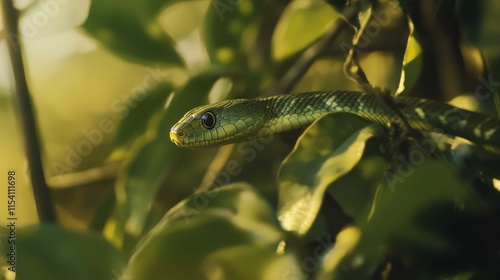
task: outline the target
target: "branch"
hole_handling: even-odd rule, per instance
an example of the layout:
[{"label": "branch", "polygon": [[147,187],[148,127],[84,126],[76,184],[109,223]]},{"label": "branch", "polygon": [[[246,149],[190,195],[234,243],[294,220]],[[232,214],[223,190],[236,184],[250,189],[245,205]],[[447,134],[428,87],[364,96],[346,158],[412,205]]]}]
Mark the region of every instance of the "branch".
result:
[{"label": "branch", "polygon": [[16,92],[24,137],[24,141],[30,172],[30,177],[34,192],[35,202],[37,207],[39,222],[55,222],[55,215],[53,210],[53,206],[49,190],[46,183],[41,158],[40,145],[38,132],[35,120],[31,98],[27,83],[26,78],[22,54],[19,30],[19,12],[14,6],[12,0],[2,0],[4,26],[16,88]]},{"label": "branch", "polygon": [[57,189],[74,188],[88,185],[93,184],[97,184],[108,181],[113,181],[117,179],[117,175],[119,171],[123,168],[123,162],[116,162],[108,165],[100,166],[81,171],[58,175],[51,177],[47,178],[48,185],[50,185],[52,189]]}]

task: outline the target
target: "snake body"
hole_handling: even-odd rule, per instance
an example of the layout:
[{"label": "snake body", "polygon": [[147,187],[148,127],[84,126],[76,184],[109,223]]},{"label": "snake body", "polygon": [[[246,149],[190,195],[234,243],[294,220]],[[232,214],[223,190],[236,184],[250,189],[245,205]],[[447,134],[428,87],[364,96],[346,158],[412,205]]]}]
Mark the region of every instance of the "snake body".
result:
[{"label": "snake body", "polygon": [[[274,134],[307,126],[317,119],[328,113],[337,112],[349,112],[386,126],[401,120],[395,111],[390,108],[375,95],[353,91],[321,91],[287,95],[279,95],[267,98],[253,99],[234,99],[195,108],[186,113],[172,128],[170,132],[170,137],[173,143],[180,147],[191,148],[199,148],[219,146]],[[412,128],[421,131],[432,131],[464,138],[481,145],[500,148],[500,120],[478,113],[461,109],[445,103],[429,100],[407,97],[394,97],[393,101],[399,111]]]}]

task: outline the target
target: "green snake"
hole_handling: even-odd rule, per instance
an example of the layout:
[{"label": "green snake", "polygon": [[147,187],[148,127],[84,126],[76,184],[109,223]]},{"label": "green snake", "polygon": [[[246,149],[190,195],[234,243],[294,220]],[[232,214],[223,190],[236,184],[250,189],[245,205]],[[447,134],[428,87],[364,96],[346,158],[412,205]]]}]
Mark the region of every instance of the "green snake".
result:
[{"label": "green snake", "polygon": [[[294,129],[305,127],[324,115],[333,112],[347,112],[355,114],[371,121],[388,126],[401,120],[400,116],[386,104],[376,95],[353,91],[321,91],[287,95],[279,95],[266,98],[254,99],[235,99],[198,107],[187,112],[172,128],[170,132],[170,137],[173,143],[180,147],[189,148],[201,148],[218,146],[266,136]],[[461,137],[481,145],[500,148],[500,120],[478,113],[461,109],[442,102],[409,97],[393,97],[393,102],[407,123],[415,130],[436,132]]]}]

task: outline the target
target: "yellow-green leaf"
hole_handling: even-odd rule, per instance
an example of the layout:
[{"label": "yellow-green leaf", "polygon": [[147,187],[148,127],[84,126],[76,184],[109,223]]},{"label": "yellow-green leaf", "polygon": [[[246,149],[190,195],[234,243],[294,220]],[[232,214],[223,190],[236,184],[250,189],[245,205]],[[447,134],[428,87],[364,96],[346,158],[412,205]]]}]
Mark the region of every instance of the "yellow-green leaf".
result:
[{"label": "yellow-green leaf", "polygon": [[272,55],[275,60],[282,60],[287,58],[306,48],[323,35],[330,26],[340,15],[330,5],[323,1],[309,0],[297,0],[291,2],[284,11],[278,23],[273,36],[272,42],[273,44]]},{"label": "yellow-green leaf", "polygon": [[423,59],[421,54],[422,50],[419,42],[415,37],[415,30],[413,22],[408,18],[409,29],[410,27],[410,33],[408,37],[406,48],[402,64],[402,68],[399,85],[396,94],[400,94],[404,92],[409,92],[415,84],[419,78],[422,67]]}]

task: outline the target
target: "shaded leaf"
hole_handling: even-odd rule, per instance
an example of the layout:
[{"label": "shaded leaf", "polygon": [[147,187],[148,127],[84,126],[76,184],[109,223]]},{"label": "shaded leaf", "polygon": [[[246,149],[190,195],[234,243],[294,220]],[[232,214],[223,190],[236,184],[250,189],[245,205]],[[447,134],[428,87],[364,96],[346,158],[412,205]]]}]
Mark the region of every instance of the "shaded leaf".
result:
[{"label": "shaded leaf", "polygon": [[334,7],[337,11],[342,12],[342,9],[346,6],[347,2],[347,0],[328,0],[325,2],[327,2]]},{"label": "shaded leaf", "polygon": [[39,226],[19,229],[16,242],[17,246],[17,279],[37,279],[41,280],[66,279],[79,279],[83,280],[92,279],[98,279],[107,280],[115,278],[122,273],[125,263],[117,250],[100,235],[90,232],[70,230],[51,225],[43,225]]},{"label": "shaded leaf", "polygon": [[494,0],[476,1],[466,1],[462,0],[457,2],[458,14],[457,19],[461,22],[463,29],[469,41],[483,51],[486,51],[492,53],[499,54],[498,45],[500,42],[500,32],[498,28],[498,19],[500,16],[500,2]]},{"label": "shaded leaf", "polygon": [[327,274],[335,276],[329,279],[342,279],[348,276],[354,278],[365,277],[374,273],[376,268],[391,254],[398,259],[406,259],[407,263],[416,265],[426,273],[438,271],[441,275],[454,266],[456,271],[468,269],[473,267],[465,267],[464,259],[477,259],[476,265],[484,261],[485,255],[489,255],[486,244],[477,240],[471,244],[469,238],[482,238],[480,233],[474,229],[481,223],[474,218],[478,211],[478,204],[470,190],[462,183],[460,178],[442,161],[428,159],[423,162],[408,164],[403,161],[395,173],[388,174],[385,185],[377,199],[373,214],[369,222],[361,226],[361,237],[355,249]]}]

